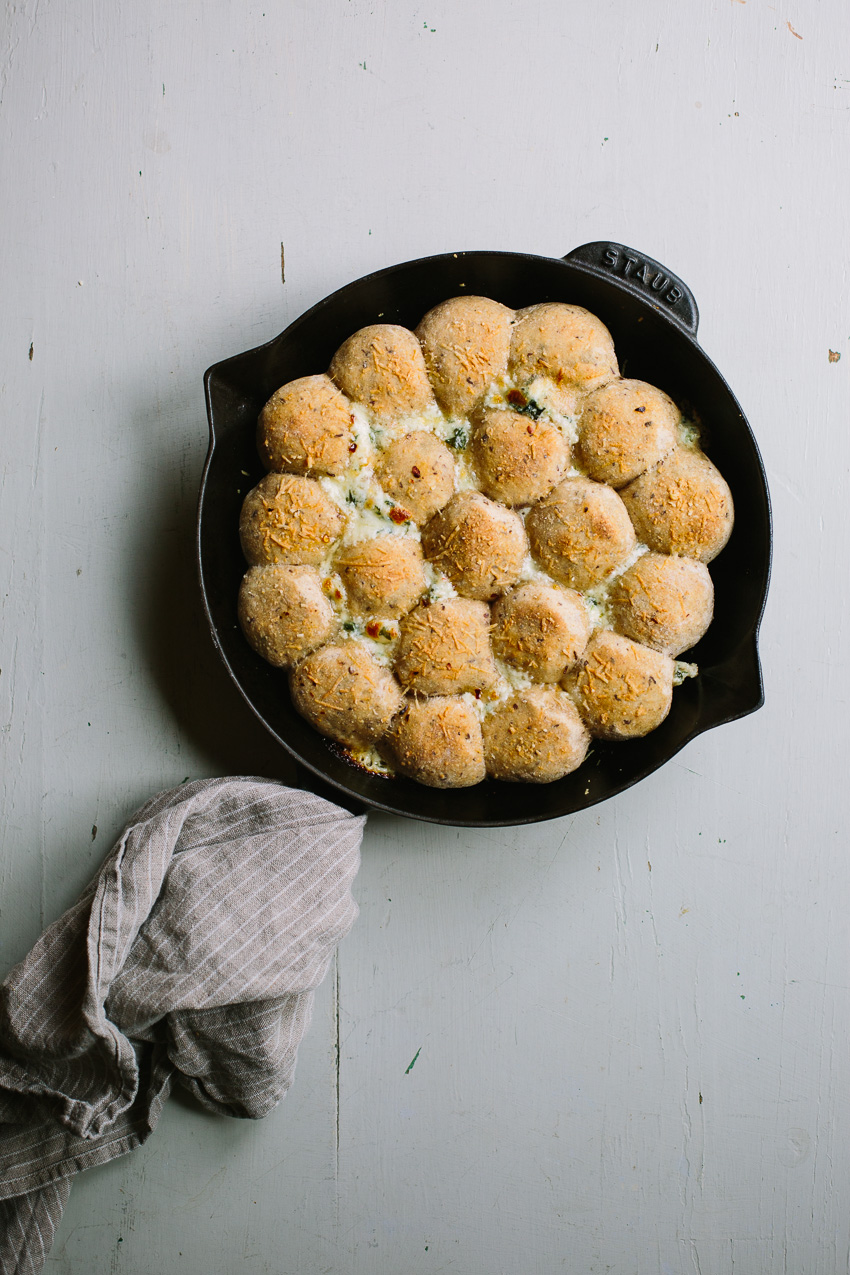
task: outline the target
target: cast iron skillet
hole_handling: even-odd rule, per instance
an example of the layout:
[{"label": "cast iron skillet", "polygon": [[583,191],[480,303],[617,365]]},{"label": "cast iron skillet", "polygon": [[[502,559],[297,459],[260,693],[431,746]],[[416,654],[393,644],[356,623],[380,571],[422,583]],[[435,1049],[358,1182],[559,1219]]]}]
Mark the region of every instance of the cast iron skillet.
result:
[{"label": "cast iron skillet", "polygon": [[[300,765],[305,788],[321,779],[364,806],[442,824],[483,827],[522,824],[566,815],[613,796],[655,771],[700,732],[753,712],[764,703],[756,637],[769,581],[771,542],[769,498],[763,467],[752,432],[728,385],[697,343],[698,308],[688,287],[657,262],[619,244],[601,242],[580,246],[562,260],[504,252],[449,253],[393,266],[349,284],[316,305],[270,343],[214,365],[204,376],[211,439],[200,488],[197,551],[203,601],[216,647],[236,685],[262,723]],[[715,618],[707,634],[687,658],[698,663],[701,674],[675,691],[672,710],[663,725],[643,739],[621,743],[594,742],[589,758],[578,771],[550,785],[511,784],[489,780],[469,789],[434,790],[404,779],[384,779],[353,767],[294,711],[289,700],[286,674],[269,666],[246,644],[236,620],[238,586],[245,570],[237,530],[242,499],[264,474],[255,447],[256,420],[261,407],[277,387],[294,378],[326,369],[336,348],[358,328],[383,320],[412,328],[438,302],[464,292],[494,298],[515,309],[549,299],[581,304],[600,317],[612,333],[623,374],[655,384],[701,421],[703,445],[732,488],[737,518],[729,544],[710,567],[716,590]]]}]

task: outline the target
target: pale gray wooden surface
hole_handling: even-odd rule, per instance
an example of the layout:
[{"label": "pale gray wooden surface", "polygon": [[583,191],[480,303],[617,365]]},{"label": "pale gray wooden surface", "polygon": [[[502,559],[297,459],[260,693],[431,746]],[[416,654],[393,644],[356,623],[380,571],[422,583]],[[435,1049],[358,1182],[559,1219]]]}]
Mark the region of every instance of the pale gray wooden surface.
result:
[{"label": "pale gray wooden surface", "polygon": [[199,612],[190,538],[206,433],[200,375],[215,360],[268,339],[325,293],[370,270],[435,251],[488,247],[558,255],[591,238],[619,239],[659,258],[692,286],[702,311],[700,338],[744,404],[764,454],[775,509],[775,569],[762,640],[767,702],[763,712],[699,738],[662,771],[616,800],[576,817],[522,830],[461,832],[377,816],[370,820],[356,893],[363,911],[320,995],[291,1096],[262,1124],[219,1122],[175,1100],[143,1151],[78,1179],[47,1271],[383,1275],[583,1272],[835,1275],[850,1264],[850,1120],[847,815],[848,277],[850,35],[843,0],[771,5],[764,0],[429,1],[421,6],[387,0],[22,1],[7,7],[0,45],[3,192],[2,415],[2,969],[11,966],[88,881],[126,817],[148,794],[192,775],[289,772],[219,672]]}]

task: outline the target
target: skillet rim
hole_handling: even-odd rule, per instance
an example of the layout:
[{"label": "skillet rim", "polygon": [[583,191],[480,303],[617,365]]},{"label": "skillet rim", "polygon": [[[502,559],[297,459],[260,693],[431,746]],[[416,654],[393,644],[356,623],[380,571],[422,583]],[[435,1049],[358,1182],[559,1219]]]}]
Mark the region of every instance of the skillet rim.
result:
[{"label": "skillet rim", "polygon": [[[200,482],[195,540],[196,562],[203,606],[215,648],[232,680],[257,719],[306,774],[306,787],[313,779],[330,786],[358,807],[447,826],[480,828],[518,826],[570,815],[618,795],[658,770],[699,734],[757,711],[765,701],[758,651],[758,635],[769,588],[772,554],[772,523],[769,492],[763,462],[753,432],[727,381],[696,339],[698,312],[689,289],[668,269],[667,275],[683,289],[692,306],[676,314],[630,282],[604,272],[594,265],[589,253],[614,241],[599,241],[573,250],[562,259],[534,254],[483,250],[436,254],[388,266],[356,279],[322,298],[267,342],[212,364],[203,375],[209,430],[209,444]],[[594,284],[629,296],[629,302],[652,312],[692,348],[694,354],[726,400],[754,460],[757,492],[764,552],[756,585],[759,600],[740,641],[725,663],[740,661],[743,671],[740,685],[729,693],[739,701],[704,722],[700,711],[690,728],[670,743],[664,754],[604,790],[594,791],[591,778],[583,800],[566,802],[558,811],[531,809],[507,818],[459,818],[457,811],[442,812],[438,796],[471,794],[491,785],[531,795],[556,785],[509,784],[489,779],[471,789],[438,790],[412,785],[431,798],[433,809],[410,810],[400,801],[382,800],[380,792],[366,794],[344,780],[368,773],[346,765],[343,780],[328,772],[335,746],[318,736],[306,722],[303,727],[323,743],[327,764],[315,764],[273,726],[249,694],[229,658],[210,599],[205,571],[204,536],[207,520],[213,516],[207,502],[210,476],[221,437],[216,427],[215,383],[225,380],[226,371],[282,348],[326,311],[337,312],[350,297],[379,283],[383,288],[397,276],[452,261],[477,264],[507,261],[516,267],[526,261],[536,268],[550,266],[591,279]],[[368,780],[401,796],[412,781],[379,779],[370,775]],[[617,749],[641,746],[642,739],[613,745]],[[711,680],[711,670],[701,671],[699,682]],[[665,271],[643,253],[633,255]],[[575,774],[586,771],[586,762]],[[626,253],[634,251],[614,244]]]}]

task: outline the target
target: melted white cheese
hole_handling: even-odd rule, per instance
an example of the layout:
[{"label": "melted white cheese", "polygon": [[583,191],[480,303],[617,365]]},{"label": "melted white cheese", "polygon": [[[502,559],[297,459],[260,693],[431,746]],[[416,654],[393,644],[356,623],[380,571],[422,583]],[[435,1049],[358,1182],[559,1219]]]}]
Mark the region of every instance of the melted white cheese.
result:
[{"label": "melted white cheese", "polygon": [[[364,644],[380,666],[392,667],[399,634],[399,622],[373,617],[357,617],[350,612],[342,580],[333,568],[337,550],[382,535],[404,536],[421,541],[421,531],[412,520],[398,524],[389,516],[396,506],[377,481],[374,469],[381,454],[396,440],[418,429],[433,433],[453,448],[456,491],[479,489],[470,449],[471,424],[467,418],[444,415],[438,407],[389,423],[377,421],[363,405],[351,405],[353,445],[350,462],[342,476],[318,479],[324,491],[346,515],[346,528],[319,568],[324,578],[324,589],[339,620],[338,640],[353,639]],[[539,377],[522,389],[530,403],[543,410],[542,417],[560,429],[573,447],[577,439],[582,396]],[[483,721],[515,693],[536,684],[528,674],[497,658],[497,683],[478,694],[466,693],[461,696]],[[632,553],[602,584],[582,594],[595,630],[612,627],[609,592],[613,582],[649,550],[639,542]],[[444,601],[459,596],[450,579],[430,562],[425,563],[428,602]],[[394,772],[378,749],[347,750],[355,764],[380,775],[391,776]],[[509,394],[518,387],[509,376],[492,383],[483,401],[486,407],[510,407]],[[555,584],[554,580],[528,553],[523,564],[519,583],[538,579]],[[695,423],[682,417],[679,426],[679,445],[691,448],[699,447],[699,431]],[[675,661],[674,686],[698,674],[697,665]],[[567,477],[585,477],[584,471],[572,463]],[[525,521],[529,506],[514,510]]]},{"label": "melted white cheese", "polygon": [[679,446],[692,450],[697,450],[700,446],[700,430],[698,425],[694,420],[681,416],[677,428]]},{"label": "melted white cheese", "polygon": [[699,672],[697,664],[676,660],[674,663],[673,683],[674,687],[681,685],[685,680],[697,677]]}]

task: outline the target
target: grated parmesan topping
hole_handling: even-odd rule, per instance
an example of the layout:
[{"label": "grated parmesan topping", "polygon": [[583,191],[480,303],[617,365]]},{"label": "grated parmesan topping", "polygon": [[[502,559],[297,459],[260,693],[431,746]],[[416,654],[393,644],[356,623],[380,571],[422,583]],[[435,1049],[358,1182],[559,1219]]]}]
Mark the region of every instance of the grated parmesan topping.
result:
[{"label": "grated parmesan topping", "polygon": [[[392,667],[399,636],[398,621],[352,614],[343,582],[333,567],[337,551],[381,535],[404,536],[421,542],[421,530],[411,518],[398,519],[403,512],[376,481],[376,463],[391,444],[413,431],[431,432],[453,450],[456,491],[480,490],[470,446],[471,426],[468,418],[444,414],[437,405],[389,423],[380,421],[363,404],[350,404],[352,439],[350,461],[342,476],[317,478],[322,489],[347,518],[342,536],[332,545],[319,567],[325,591],[340,625],[336,641],[350,639],[364,644],[378,665]],[[566,390],[540,375],[521,390],[533,412],[560,430],[573,448],[577,440],[583,395]],[[475,695],[469,691],[461,695],[482,721],[516,692],[536,685],[528,674],[496,658],[498,677],[493,685]],[[612,627],[610,592],[612,583],[649,550],[645,543],[638,542],[629,557],[601,584],[583,593],[594,631]],[[431,562],[424,563],[428,603],[441,602],[459,596],[449,577]],[[385,777],[395,772],[376,748],[345,751],[355,765]],[[492,383],[483,400],[483,407],[511,408],[510,394],[518,386],[507,375]],[[681,447],[698,449],[700,436],[697,423],[682,416],[677,430]],[[528,553],[523,564],[519,583],[535,580],[557,583]],[[675,660],[674,686],[698,674],[697,665]],[[587,477],[573,462],[565,477]],[[531,506],[514,509],[524,522]]]}]

